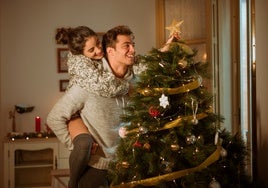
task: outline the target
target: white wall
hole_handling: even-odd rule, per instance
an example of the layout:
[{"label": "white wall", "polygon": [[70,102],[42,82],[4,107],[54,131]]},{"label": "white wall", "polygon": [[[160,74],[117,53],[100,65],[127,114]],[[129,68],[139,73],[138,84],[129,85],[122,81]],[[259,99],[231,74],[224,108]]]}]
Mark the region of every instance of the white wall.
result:
[{"label": "white wall", "polygon": [[55,29],[64,26],[71,26],[86,25],[99,32],[105,31],[116,25],[123,24],[129,25],[135,34],[136,38],[136,45],[137,53],[144,53],[153,47],[155,43],[154,0],[146,1],[142,0],[138,0],[134,3],[130,0],[100,0],[96,1],[82,0],[48,0],[44,1],[28,0],[4,0],[2,9],[3,21],[1,26],[2,32],[2,49],[1,53],[2,69],[1,75],[2,79],[2,109],[4,115],[2,121],[5,133],[11,131],[11,121],[8,117],[8,112],[13,109],[14,104],[21,103],[33,104],[35,107],[34,112],[22,115],[18,114],[16,118],[18,131],[34,131],[34,117],[38,115],[42,118],[42,124],[49,110],[56,101],[62,95],[59,91],[59,79],[67,78],[67,74],[61,73],[57,73],[56,60],[56,50],[57,46],[54,41]]},{"label": "white wall", "polygon": [[[0,71],[1,69],[0,78],[0,102],[1,106],[0,123],[0,135],[2,140],[4,135],[11,131],[11,121],[9,118],[9,111],[13,109],[15,104],[22,103],[32,104],[36,107],[33,112],[25,114],[16,114],[16,118],[17,130],[21,132],[34,132],[34,120],[35,116],[41,116],[43,126],[47,115],[53,105],[63,93],[59,93],[59,80],[68,78],[67,73],[57,73],[56,54],[57,45],[55,43],[54,38],[56,28],[67,26],[75,27],[81,25],[86,25],[98,32],[104,32],[113,27],[121,24],[128,25],[135,34],[136,49],[138,54],[144,54],[155,46],[155,0],[99,0],[95,1],[91,0],[47,0],[43,1],[37,0],[0,0],[0,17],[1,21],[0,30]],[[2,166],[2,146],[0,149],[0,166]],[[0,174],[0,183],[3,176]]]}]

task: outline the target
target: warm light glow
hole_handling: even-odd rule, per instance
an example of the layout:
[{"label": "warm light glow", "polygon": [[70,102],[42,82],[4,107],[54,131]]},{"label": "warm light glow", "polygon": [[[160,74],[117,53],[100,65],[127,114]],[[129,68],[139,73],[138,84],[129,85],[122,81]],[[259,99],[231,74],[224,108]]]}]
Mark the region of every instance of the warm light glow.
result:
[{"label": "warm light glow", "polygon": [[207,59],[207,53],[204,53],[202,58],[203,58],[204,61],[208,60]]}]

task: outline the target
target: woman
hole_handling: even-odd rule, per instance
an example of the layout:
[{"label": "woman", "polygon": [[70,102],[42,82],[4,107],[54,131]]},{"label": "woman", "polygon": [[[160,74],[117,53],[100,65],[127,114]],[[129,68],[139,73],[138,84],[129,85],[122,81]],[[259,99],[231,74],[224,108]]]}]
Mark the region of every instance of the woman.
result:
[{"label": "woman", "polygon": [[[103,61],[105,61],[99,39],[94,31],[85,26],[80,26],[75,28],[63,28],[59,29],[56,35],[57,43],[63,44],[67,44],[70,51],[67,62],[70,79],[69,85],[67,88],[67,93],[70,88],[77,86],[88,92],[104,97],[114,97],[120,95],[124,95],[128,92],[129,84],[126,80],[115,77],[113,73],[108,71],[105,71],[102,65]],[[86,168],[91,155],[96,152],[91,152],[92,147],[94,151],[96,148],[95,140],[90,133],[87,126],[83,122],[81,119],[76,120],[76,123],[69,123],[68,130],[69,135],[62,136],[62,131],[59,131],[57,124],[57,120],[62,117],[56,118],[53,110],[52,110],[48,117],[48,124],[61,141],[71,150],[70,159],[69,157],[70,175],[69,188],[77,188],[79,180]],[[80,112],[76,110],[82,110],[83,107],[79,108],[75,104],[70,111],[73,116],[64,116],[65,123],[80,116]],[[64,99],[60,99],[53,109],[57,108],[58,104]],[[67,123],[64,124],[67,128]]]}]

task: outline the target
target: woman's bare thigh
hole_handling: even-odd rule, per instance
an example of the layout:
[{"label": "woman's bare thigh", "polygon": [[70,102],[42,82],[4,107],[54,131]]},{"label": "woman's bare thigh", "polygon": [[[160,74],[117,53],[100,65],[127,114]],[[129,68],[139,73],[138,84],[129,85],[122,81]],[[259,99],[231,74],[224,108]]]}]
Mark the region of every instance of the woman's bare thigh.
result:
[{"label": "woman's bare thigh", "polygon": [[70,121],[69,121],[68,125],[68,129],[72,140],[78,135],[84,133],[90,134],[87,127],[86,126],[83,122],[81,118],[78,118],[74,119]]}]

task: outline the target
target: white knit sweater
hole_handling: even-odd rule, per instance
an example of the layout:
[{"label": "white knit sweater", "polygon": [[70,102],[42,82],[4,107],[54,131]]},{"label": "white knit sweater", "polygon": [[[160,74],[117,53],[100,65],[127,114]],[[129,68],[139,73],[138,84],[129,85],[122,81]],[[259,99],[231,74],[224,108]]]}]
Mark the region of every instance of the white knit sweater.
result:
[{"label": "white knit sweater", "polygon": [[117,78],[112,72],[106,71],[105,72],[102,61],[106,61],[104,57],[100,60],[93,60],[83,55],[73,55],[70,51],[68,54],[68,59],[67,63],[68,67],[68,71],[70,76],[69,87],[68,85],[67,90],[74,85],[78,85],[89,92],[106,97],[112,97],[128,93],[129,88],[129,84],[126,80]]}]

